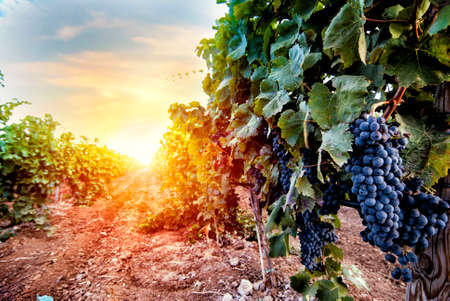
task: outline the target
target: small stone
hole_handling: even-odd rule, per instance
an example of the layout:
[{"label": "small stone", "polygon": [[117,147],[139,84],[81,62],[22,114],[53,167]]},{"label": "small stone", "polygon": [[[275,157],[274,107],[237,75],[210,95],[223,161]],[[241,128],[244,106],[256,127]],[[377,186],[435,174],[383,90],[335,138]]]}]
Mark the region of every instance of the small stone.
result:
[{"label": "small stone", "polygon": [[79,274],[76,276],[76,280],[78,281],[82,280],[85,276],[84,274]]},{"label": "small stone", "polygon": [[224,301],[229,301],[233,300],[233,296],[231,294],[227,293],[224,295],[223,296],[221,300]]},{"label": "small stone", "polygon": [[254,283],[253,284],[253,289],[256,291],[264,289],[264,285],[262,280],[261,280],[259,281],[258,281]]},{"label": "small stone", "polygon": [[269,295],[268,295],[264,297],[263,300],[264,301],[273,301],[273,297]]},{"label": "small stone", "polygon": [[238,286],[240,284],[236,281],[235,281],[231,283],[231,286],[234,288]]},{"label": "small stone", "polygon": [[234,257],[230,259],[229,262],[232,267],[234,267],[238,265],[239,263],[239,259],[240,258]]},{"label": "small stone", "polygon": [[246,279],[242,279],[238,288],[238,293],[242,296],[244,296],[251,295],[253,291],[253,287],[252,283],[248,280]]},{"label": "small stone", "polygon": [[244,241],[240,240],[236,242],[234,247],[236,251],[237,250],[241,250],[245,248],[245,244]]}]

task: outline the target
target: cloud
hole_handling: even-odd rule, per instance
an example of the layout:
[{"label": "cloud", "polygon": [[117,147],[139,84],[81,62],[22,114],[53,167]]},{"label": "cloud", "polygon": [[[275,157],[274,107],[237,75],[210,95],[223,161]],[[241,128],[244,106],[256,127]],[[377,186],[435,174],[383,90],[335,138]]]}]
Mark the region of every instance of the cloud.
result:
[{"label": "cloud", "polygon": [[79,25],[73,26],[63,26],[59,28],[54,36],[43,36],[44,39],[54,38],[59,39],[64,41],[68,41],[78,36],[84,32],[97,29],[109,29],[130,26],[129,22],[116,18],[108,19],[105,13],[101,12],[90,12],[91,19],[84,23]]},{"label": "cloud", "polygon": [[[193,53],[201,38],[212,36],[213,19],[224,13],[224,7],[215,5],[214,1],[196,0],[137,0],[133,1],[111,0],[36,1],[16,0],[0,0],[0,40],[8,42],[0,50],[0,68],[6,75],[7,87],[0,90],[0,101],[16,97],[30,101],[34,104],[18,110],[21,114],[41,115],[48,112],[61,122],[63,129],[91,137],[97,137],[116,148],[129,153],[139,144],[144,155],[145,151],[158,144],[157,138],[169,122],[167,110],[172,102],[189,102],[195,100],[206,103],[207,97],[202,90],[203,73],[192,74],[193,70],[205,69],[204,62]],[[168,80],[179,74],[190,73],[174,83]]]}]

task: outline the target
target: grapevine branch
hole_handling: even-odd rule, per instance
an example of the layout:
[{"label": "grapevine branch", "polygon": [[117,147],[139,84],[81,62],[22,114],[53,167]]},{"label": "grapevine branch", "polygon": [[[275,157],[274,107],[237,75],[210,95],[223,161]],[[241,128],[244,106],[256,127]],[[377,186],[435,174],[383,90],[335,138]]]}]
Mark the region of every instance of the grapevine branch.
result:
[{"label": "grapevine branch", "polygon": [[415,34],[417,41],[419,41],[418,27],[417,24],[417,15],[418,7],[419,5],[418,0],[414,0],[414,23],[413,23]]},{"label": "grapevine branch", "polygon": [[365,20],[370,22],[385,23],[406,23],[409,21],[407,20],[399,19],[395,19],[387,20],[381,19],[365,18]]},{"label": "grapevine branch", "polygon": [[406,90],[406,87],[399,86],[393,98],[392,98],[387,102],[389,103],[387,108],[383,115],[383,117],[387,120],[392,114],[395,110],[398,105],[403,101],[402,98]]}]

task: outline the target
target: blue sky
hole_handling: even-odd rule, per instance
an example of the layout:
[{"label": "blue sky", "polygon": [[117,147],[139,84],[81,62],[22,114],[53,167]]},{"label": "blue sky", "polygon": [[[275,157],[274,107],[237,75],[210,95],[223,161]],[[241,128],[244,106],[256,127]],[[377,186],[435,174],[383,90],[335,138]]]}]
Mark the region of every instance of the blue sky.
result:
[{"label": "blue sky", "polygon": [[[0,0],[0,69],[5,75],[7,87],[0,89],[0,101],[16,98],[31,101],[32,105],[19,109],[17,116],[52,114],[62,125],[62,130],[69,130],[75,133],[99,138],[105,144],[144,160],[149,160],[157,145],[164,128],[169,124],[167,110],[171,102],[206,101],[206,96],[201,89],[201,81],[205,73],[191,73],[205,68],[203,61],[195,56],[194,51],[201,38],[212,37],[214,20],[225,13],[225,5],[217,5],[214,0],[176,0],[126,1],[48,0],[44,1]],[[189,76],[172,82],[172,77],[179,73],[191,72]]]}]

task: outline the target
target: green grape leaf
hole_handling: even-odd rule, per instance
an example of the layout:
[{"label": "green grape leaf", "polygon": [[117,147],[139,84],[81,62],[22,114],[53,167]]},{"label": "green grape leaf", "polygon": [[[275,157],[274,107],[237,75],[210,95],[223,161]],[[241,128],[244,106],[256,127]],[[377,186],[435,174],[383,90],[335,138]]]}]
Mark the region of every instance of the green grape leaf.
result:
[{"label": "green grape leaf", "polygon": [[[338,288],[332,288],[334,287],[329,288],[328,286],[321,286],[319,283],[319,288],[316,294],[316,297],[321,301],[337,301],[339,296],[339,293]],[[325,280],[321,280],[319,281],[323,281]]]},{"label": "green grape leaf", "polygon": [[284,194],[283,196],[278,199],[273,205],[271,205],[272,210],[269,216],[264,229],[266,233],[270,233],[272,230],[276,228],[277,224],[276,220],[278,220],[280,215],[283,214],[283,208],[282,210],[286,198]]},{"label": "green grape leaf", "polygon": [[404,7],[398,4],[397,5],[389,7],[386,8],[382,14],[383,18],[389,19],[393,19],[398,17],[399,13],[404,9]]},{"label": "green grape leaf", "polygon": [[295,290],[297,292],[302,294],[309,288],[310,284],[311,278],[307,272],[304,271],[302,272],[290,277],[290,284],[291,288]]},{"label": "green grape leaf", "polygon": [[331,277],[337,277],[341,269],[341,264],[332,258],[331,257],[327,257],[325,260],[325,268],[328,273],[328,275]]},{"label": "green grape leaf", "polygon": [[231,122],[229,126],[229,130],[233,130],[235,138],[230,142],[232,145],[236,144],[239,140],[246,139],[250,137],[258,135],[258,129],[262,121],[262,118],[257,116],[249,110],[247,104],[242,104],[234,111],[231,118]]},{"label": "green grape leaf", "polygon": [[291,20],[286,20],[279,24],[277,29],[278,33],[278,37],[276,41],[270,45],[270,56],[273,57],[275,52],[280,48],[289,47],[297,40],[302,23],[302,19],[298,16],[294,16]]},{"label": "green grape leaf", "polygon": [[366,44],[364,30],[365,19],[364,19],[361,11],[361,7],[356,3],[352,4],[348,3],[342,7],[339,12],[332,20],[325,33],[323,49],[332,49],[335,54],[341,56],[345,68],[350,67],[355,61],[361,60],[364,64],[366,61]]},{"label": "green grape leaf", "polygon": [[264,66],[260,66],[254,70],[251,75],[251,81],[255,82],[256,81],[266,78],[268,73],[267,70],[268,69]]},{"label": "green grape leaf", "polygon": [[440,9],[438,16],[435,21],[429,29],[428,32],[433,35],[442,30],[446,29],[448,26],[450,22],[450,5],[447,5]]},{"label": "green grape leaf", "polygon": [[328,129],[334,125],[344,122],[351,122],[359,116],[364,108],[365,102],[365,97],[367,94],[367,88],[370,84],[368,80],[363,76],[356,76],[345,75],[334,78],[332,81],[333,85],[336,89],[336,93],[331,94],[327,87],[320,83],[313,84],[312,91],[309,93],[310,99],[309,103],[312,117],[319,125],[323,129]]},{"label": "green grape leaf", "polygon": [[297,13],[306,21],[308,20],[314,11],[318,3],[318,0],[296,0],[294,8],[296,13]]},{"label": "green grape leaf", "polygon": [[315,200],[316,194],[312,186],[312,185],[305,176],[304,176],[297,178],[296,186],[298,193],[306,197],[308,197]]},{"label": "green grape leaf", "polygon": [[368,93],[367,94],[367,89],[370,84],[368,80],[363,76],[342,75],[344,76],[335,77],[332,81],[333,86],[336,88],[336,92],[334,96],[336,98],[337,106],[337,118],[338,122],[351,122],[357,118],[361,113],[363,109],[363,105],[365,104],[365,97]]},{"label": "green grape leaf", "polygon": [[243,33],[241,29],[238,29],[236,34],[229,40],[228,45],[228,53],[227,60],[237,60],[245,55],[245,53],[247,45],[247,40],[244,33]]},{"label": "green grape leaf", "polygon": [[426,177],[426,184],[430,186],[435,184],[441,178],[447,176],[450,165],[450,138],[447,138],[445,141],[438,143],[433,144],[429,150],[428,159],[424,169],[424,173],[423,173]]},{"label": "green grape leaf", "polygon": [[386,44],[384,53],[380,56],[380,62],[385,68],[385,72],[389,75],[396,77],[400,86],[407,87],[414,83],[419,87],[423,87],[425,85],[438,84],[449,78],[448,70],[443,70],[438,61],[423,51],[416,51],[406,46],[402,40],[398,39],[396,40],[391,40]]},{"label": "green grape leaf", "polygon": [[[329,153],[333,160],[337,165],[341,167],[350,157],[348,152],[352,150],[352,134],[348,130],[348,125],[342,123],[332,127],[330,130],[322,133],[322,143],[318,151],[320,153],[325,150]],[[322,162],[318,162],[319,165]]]},{"label": "green grape leaf", "polygon": [[283,233],[270,236],[268,240],[269,240],[269,256],[272,257],[283,257],[288,255],[287,252],[287,248],[285,238],[286,234],[287,236],[288,234]]},{"label": "green grape leaf", "polygon": [[312,53],[308,53],[305,57],[304,61],[302,65],[303,71],[304,71],[314,66],[317,62],[321,60],[322,56],[322,53],[320,52],[314,52]]},{"label": "green grape leaf", "polygon": [[263,113],[264,117],[269,118],[275,115],[281,111],[284,105],[288,103],[290,100],[290,98],[288,94],[285,90],[281,90],[276,92],[276,93],[270,101],[265,105],[263,109]]},{"label": "green grape leaf", "polygon": [[311,115],[314,121],[316,121],[319,126],[324,129],[330,128],[336,121],[335,111],[336,105],[328,88],[324,84],[320,83],[316,83],[312,86],[312,90],[309,94],[309,106],[311,111]]},{"label": "green grape leaf", "polygon": [[433,36],[429,43],[429,53],[443,64],[448,67],[450,67],[450,58],[449,54],[450,50],[450,38],[448,35],[442,34],[438,34]]},{"label": "green grape leaf", "polygon": [[277,81],[279,85],[280,89],[285,89],[288,91],[292,91],[298,88],[302,81],[302,77],[303,71],[301,67],[304,61],[306,52],[309,51],[307,48],[301,47],[296,43],[289,51],[289,59],[283,56],[277,57],[272,60],[272,69],[270,74],[269,79]]},{"label": "green grape leaf", "polygon": [[410,133],[409,142],[406,149],[402,154],[406,171],[416,176],[420,176],[426,185],[430,186],[434,184],[441,178],[447,175],[448,170],[450,167],[450,155],[449,140],[444,133],[440,133],[426,126],[424,121],[409,115],[403,115],[397,114],[396,119],[400,124],[399,129],[404,133]]},{"label": "green grape leaf", "polygon": [[331,255],[335,258],[339,260],[343,260],[344,256],[344,254],[343,250],[336,246],[336,245],[329,243],[325,245],[324,250],[324,256],[328,256]]},{"label": "green grape leaf", "polygon": [[[297,112],[291,109],[288,109],[282,113],[278,122],[278,126],[279,126],[281,130],[281,134],[282,138],[286,140],[289,145],[293,146],[297,144],[300,146],[304,145],[303,133],[303,129],[306,116],[306,111],[302,110]],[[306,107],[306,104],[303,104],[303,107]]]},{"label": "green grape leaf", "polygon": [[257,97],[255,104],[255,113],[263,115],[267,118],[269,118],[280,112],[285,104],[287,104],[290,100],[288,93],[284,90],[278,90],[277,84],[274,80],[270,79],[266,79],[261,82],[260,87],[260,93]]},{"label": "green grape leaf", "polygon": [[353,284],[359,289],[361,290],[363,289],[367,291],[370,291],[369,287],[366,281],[362,277],[362,273],[356,266],[352,265],[350,269],[346,268],[342,268],[342,272],[345,278]]}]

